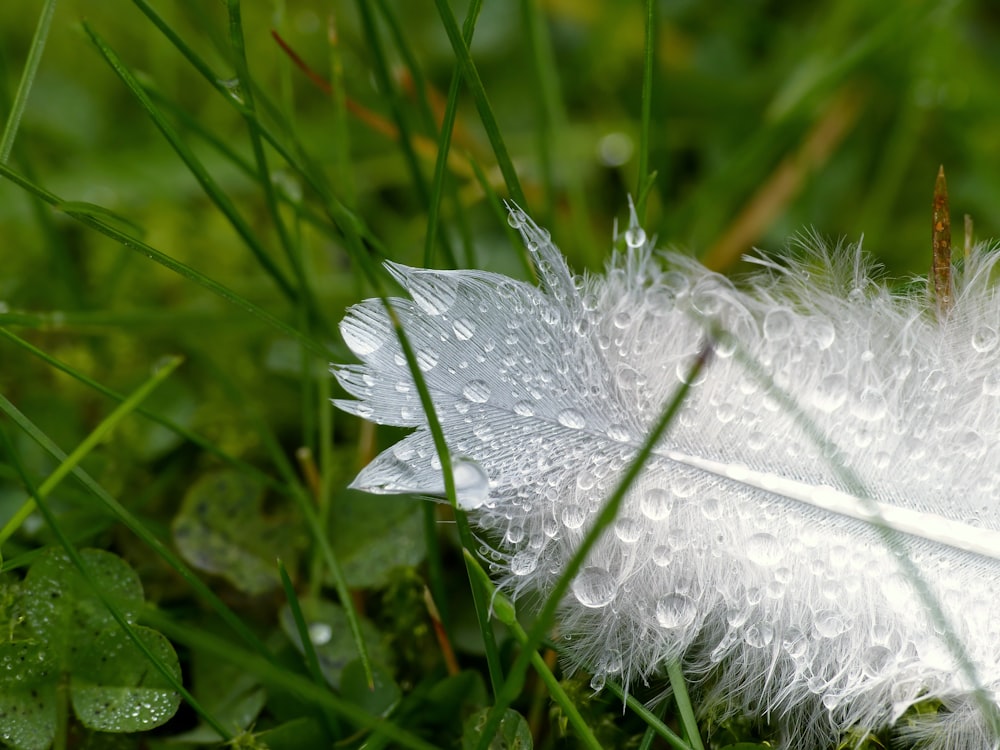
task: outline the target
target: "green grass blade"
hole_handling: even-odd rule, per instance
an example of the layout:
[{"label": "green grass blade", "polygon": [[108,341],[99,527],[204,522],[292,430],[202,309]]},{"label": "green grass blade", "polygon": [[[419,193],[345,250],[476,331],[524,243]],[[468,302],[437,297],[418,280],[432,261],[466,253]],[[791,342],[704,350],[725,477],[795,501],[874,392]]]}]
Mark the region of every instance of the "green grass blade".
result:
[{"label": "green grass blade", "polygon": [[153,666],[182,697],[201,718],[225,741],[230,741],[233,737],[212,714],[206,710],[175,676],[156,654],[139,638],[134,629],[104,590],[95,582],[85,566],[81,556],[59,525],[44,499],[45,493],[42,486],[36,488],[27,475],[5,430],[0,427],[0,441],[29,493],[33,503],[43,515],[48,525],[80,574],[128,637],[150,662]]},{"label": "green grass blade", "polygon": [[[244,640],[266,658],[271,659],[270,651],[251,630],[223,603],[221,599],[192,572],[189,567],[168,548],[159,539],[149,528],[98,484],[93,478],[79,467],[75,467],[72,471],[73,476],[99,500],[109,513],[120,521],[176,571],[199,596]],[[0,393],[0,410],[35,442],[57,461],[66,461],[66,454],[4,396]]]},{"label": "green grass blade", "polygon": [[[447,180],[447,162],[457,114],[458,96],[461,78],[460,68],[456,67],[450,83],[440,134],[438,140],[438,151],[435,164],[427,222],[427,230],[424,249],[424,267],[433,267],[433,249],[435,237],[438,232],[442,191]],[[471,42],[476,22],[482,6],[482,0],[473,0],[470,4],[463,27],[462,35],[467,47]],[[470,265],[474,265],[474,256],[467,250],[466,259]],[[455,201],[457,213],[463,213],[456,196]]]},{"label": "green grass blade", "polygon": [[[322,673],[318,659],[308,627],[303,614],[297,594],[283,562],[278,559],[278,569],[285,595],[302,645],[305,664],[310,676],[315,684],[321,688],[328,689],[327,683]],[[332,736],[340,736],[340,729],[335,715],[329,707],[325,706],[322,709],[325,721]]]},{"label": "green grass blade", "polygon": [[694,712],[686,686],[685,680],[678,662],[670,662],[667,666],[667,671],[681,723],[686,737],[693,750],[704,750]]},{"label": "green grass blade", "polygon": [[[576,707],[537,650],[532,650],[531,663],[548,690],[553,700],[562,708],[583,746],[596,750],[601,750],[600,744]],[[474,572],[492,602],[491,608],[497,619],[509,628],[523,648],[528,642],[528,635],[518,620],[513,603],[502,594],[497,592],[493,583],[474,555],[467,550],[463,550],[466,562]]]},{"label": "green grass blade", "polygon": [[447,0],[434,0],[459,65],[474,99],[477,110],[492,147],[511,198],[522,206],[526,206],[526,200],[520,182],[494,115],[483,84],[471,55],[470,49],[463,38],[452,10]]},{"label": "green grass blade", "polygon": [[[114,428],[138,406],[152,391],[172,374],[183,360],[179,357],[173,357],[158,368],[156,372],[117,407],[84,439],[38,488],[39,497],[46,497],[97,445],[108,437]],[[4,544],[36,508],[34,497],[30,498],[19,508],[0,531],[0,547]]]},{"label": "green grass blade", "polygon": [[28,52],[26,63],[16,91],[12,107],[6,121],[0,141],[0,164],[7,164],[37,71],[42,57],[55,9],[56,0],[46,0],[39,18]]},{"label": "green grass blade", "polygon": [[135,237],[110,224],[91,212],[78,212],[72,209],[73,204],[64,201],[0,163],[0,176],[15,184],[46,203],[64,212],[81,223],[115,240],[124,246],[141,254],[198,284],[226,300],[249,312],[284,334],[297,340],[318,356],[329,357],[331,353],[327,348],[307,336],[297,329],[285,323],[222,284],[218,283],[191,267],[159,251]]},{"label": "green grass blade", "polygon": [[645,723],[671,746],[675,750],[694,750],[691,746],[664,724],[657,716],[634,697],[628,694],[619,686],[613,682],[608,681],[605,686],[620,699],[624,702],[627,707],[642,718]]},{"label": "green grass blade", "polygon": [[482,735],[477,750],[487,750],[489,740],[496,733],[505,710],[517,697],[522,687],[531,654],[535,652],[553,624],[556,613],[574,578],[581,568],[590,552],[601,536],[612,524],[627,493],[652,455],[654,449],[679,411],[690,389],[690,385],[697,377],[710,358],[712,349],[709,345],[702,349],[684,380],[646,437],[636,455],[625,471],[615,490],[605,502],[590,528],[553,587],[529,633],[528,641],[515,661],[482,729]]},{"label": "green grass blade", "polygon": [[640,137],[638,153],[638,172],[636,192],[636,209],[640,222],[645,222],[646,201],[648,196],[650,134],[652,103],[652,91],[657,27],[656,16],[656,0],[646,0],[646,28],[641,106]]}]

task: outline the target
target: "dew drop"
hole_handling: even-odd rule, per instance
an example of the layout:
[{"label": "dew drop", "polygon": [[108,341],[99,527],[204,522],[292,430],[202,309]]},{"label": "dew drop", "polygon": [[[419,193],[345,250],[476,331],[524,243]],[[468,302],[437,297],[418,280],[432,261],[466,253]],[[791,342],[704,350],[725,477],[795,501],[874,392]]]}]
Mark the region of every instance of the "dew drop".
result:
[{"label": "dew drop", "polygon": [[893,652],[887,647],[880,645],[874,645],[865,650],[862,656],[862,669],[865,675],[870,678],[874,678],[879,676],[886,672],[892,665],[895,660]]},{"label": "dew drop", "polygon": [[534,410],[532,405],[529,402],[521,400],[514,403],[513,408],[514,412],[520,416],[526,417],[530,417],[534,415]]},{"label": "dew drop", "polygon": [[841,407],[846,402],[848,385],[846,376],[840,373],[832,373],[822,378],[811,395],[812,404],[822,411],[830,413]]},{"label": "dew drop", "polygon": [[457,286],[453,279],[446,277],[439,273],[431,272],[410,271],[406,279],[406,287],[414,302],[427,314],[432,316],[441,315],[453,306],[457,297]]},{"label": "dew drop", "polygon": [[581,527],[586,519],[587,513],[584,507],[579,504],[574,503],[564,507],[562,514],[562,522],[567,529],[575,530]]},{"label": "dew drop", "polygon": [[612,440],[616,442],[628,442],[631,440],[631,436],[625,427],[619,424],[611,424],[606,431],[607,436]]},{"label": "dew drop", "polygon": [[586,425],[585,419],[581,413],[575,409],[569,408],[559,412],[557,419],[560,424],[570,429],[583,429]]},{"label": "dew drop", "polygon": [[768,533],[757,533],[747,539],[746,548],[747,557],[754,563],[769,567],[774,565],[782,558],[782,548],[775,536]]},{"label": "dew drop", "polygon": [[824,317],[816,317],[809,320],[807,324],[807,331],[819,350],[824,351],[832,346],[836,338],[836,330],[832,322],[828,319]]},{"label": "dew drop", "polygon": [[514,209],[509,212],[507,219],[509,226],[515,229],[520,229],[525,222],[526,217],[522,212],[516,209]]},{"label": "dew drop", "polygon": [[455,457],[452,462],[452,470],[456,491],[456,497],[458,506],[466,510],[472,510],[482,507],[489,499],[489,480],[485,471],[479,463],[470,457]]},{"label": "dew drop", "polygon": [[378,323],[382,322],[367,315],[363,318],[361,317],[364,313],[359,310],[357,315],[348,315],[340,324],[341,335],[351,351],[360,357],[365,357],[374,353],[386,342],[388,330]]},{"label": "dew drop", "polygon": [[491,388],[484,380],[470,380],[463,388],[462,392],[464,397],[469,401],[475,403],[486,403],[489,399],[491,395]]},{"label": "dew drop", "polygon": [[982,391],[984,395],[995,396],[1000,395],[1000,370],[996,369],[993,369],[984,376],[982,382]]},{"label": "dew drop", "polygon": [[607,569],[597,566],[587,566],[575,578],[571,588],[578,601],[584,606],[590,608],[600,608],[608,605],[616,598],[619,589],[618,584]]},{"label": "dew drop", "polygon": [[458,318],[452,323],[453,330],[457,339],[464,341],[471,339],[474,335],[476,330],[476,325],[471,321],[466,318]]},{"label": "dew drop", "polygon": [[767,621],[747,627],[744,639],[748,646],[755,648],[763,648],[767,646],[772,642],[774,634],[773,628]]},{"label": "dew drop", "polygon": [[652,549],[652,559],[655,564],[660,567],[666,567],[670,565],[673,559],[673,549],[668,545],[658,545]]},{"label": "dew drop", "polygon": [[627,544],[632,544],[636,542],[641,538],[643,530],[643,524],[636,519],[629,517],[621,517],[616,520],[614,524],[614,531],[616,536],[623,542]]},{"label": "dew drop", "polygon": [[524,550],[517,553],[512,557],[510,564],[510,569],[513,574],[519,576],[523,576],[531,574],[537,568],[538,559],[534,552]]},{"label": "dew drop", "polygon": [[670,514],[672,503],[670,494],[665,490],[658,488],[654,488],[642,494],[640,501],[640,510],[649,520],[658,521],[664,519]]},{"label": "dew drop", "polygon": [[720,519],[722,515],[722,505],[716,497],[711,496],[702,500],[700,504],[700,508],[703,515],[707,520],[714,521]]},{"label": "dew drop", "polygon": [[434,367],[435,367],[439,360],[438,352],[428,349],[423,349],[417,352],[416,357],[417,364],[421,371],[428,371]]},{"label": "dew drop", "polygon": [[673,629],[686,627],[694,621],[697,613],[695,605],[691,598],[681,593],[672,593],[661,597],[657,601],[655,607],[655,613],[657,621],[663,628]]},{"label": "dew drop", "polygon": [[317,622],[311,623],[308,627],[308,633],[310,641],[315,645],[324,645],[330,641],[333,633],[332,628],[329,624]]},{"label": "dew drop", "polygon": [[646,233],[641,227],[635,226],[630,226],[625,233],[625,241],[628,247],[633,249],[641,247],[646,243]]},{"label": "dew drop", "polygon": [[851,410],[854,415],[860,419],[872,422],[882,419],[885,415],[887,410],[887,406],[883,396],[879,391],[872,387],[865,387],[858,397],[857,401],[853,404]]},{"label": "dew drop", "polygon": [[827,638],[833,638],[843,633],[848,629],[848,625],[842,616],[834,612],[822,612],[817,614],[814,620],[813,625],[815,631],[820,637]]},{"label": "dew drop", "polygon": [[973,334],[971,342],[974,349],[980,353],[987,353],[995,349],[1000,338],[996,329],[987,325],[976,328]]},{"label": "dew drop", "polygon": [[768,312],[765,316],[763,323],[763,331],[765,338],[772,342],[786,339],[792,332],[795,325],[795,321],[793,313],[789,309],[782,307],[778,307]]}]

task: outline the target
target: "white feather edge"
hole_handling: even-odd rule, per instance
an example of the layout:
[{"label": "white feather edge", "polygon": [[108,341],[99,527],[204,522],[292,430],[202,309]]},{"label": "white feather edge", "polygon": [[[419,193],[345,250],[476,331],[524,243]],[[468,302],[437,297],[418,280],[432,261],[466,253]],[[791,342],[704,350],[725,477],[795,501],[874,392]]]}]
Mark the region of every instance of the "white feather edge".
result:
[{"label": "white feather edge", "polygon": [[[995,413],[1000,403],[983,394],[995,395],[994,381],[999,358],[995,340],[986,357],[968,355],[968,339],[984,327],[996,334],[1000,311],[989,277],[997,260],[997,251],[979,247],[956,284],[956,304],[950,319],[931,321],[918,298],[896,299],[874,284],[858,250],[852,252],[824,251],[786,270],[770,262],[770,273],[756,278],[747,294],[733,290],[727,281],[698,267],[693,261],[674,254],[667,258],[672,270],[664,271],[650,256],[651,243],[643,237],[633,214],[629,229],[630,251],[614,260],[607,276],[575,279],[546,234],[514,206],[511,211],[540,269],[544,291],[494,274],[471,271],[435,272],[390,264],[389,268],[418,301],[392,300],[411,336],[423,349],[429,384],[452,451],[479,459],[489,478],[490,500],[477,515],[482,525],[499,533],[508,552],[501,554],[507,583],[516,591],[533,589],[543,591],[579,536],[567,527],[540,541],[541,548],[531,551],[548,569],[523,575],[513,570],[518,557],[533,548],[511,532],[516,521],[532,526],[531,534],[549,534],[543,520],[509,499],[517,492],[538,491],[539,497],[551,491],[509,474],[518,469],[517,460],[530,466],[536,458],[540,464],[548,447],[538,448],[540,455],[518,455],[517,450],[532,450],[525,440],[512,439],[518,404],[509,400],[497,409],[473,399],[471,404],[463,402],[462,385],[477,382],[499,385],[488,356],[477,362],[461,360],[469,351],[460,332],[458,310],[464,303],[458,293],[475,296],[483,313],[471,326],[523,319],[526,329],[536,332],[532,317],[524,313],[525,307],[545,310],[546,321],[557,330],[557,347],[570,326],[576,326],[580,349],[571,363],[579,368],[572,375],[587,387],[577,390],[543,415],[522,416],[520,421],[533,426],[546,442],[565,439],[582,463],[559,470],[540,466],[538,475],[578,481],[592,468],[593,452],[621,448],[618,470],[642,436],[643,419],[635,416],[658,408],[656,404],[629,410],[620,389],[606,388],[614,411],[621,410],[624,424],[612,424],[601,414],[581,432],[589,445],[581,446],[572,430],[567,430],[558,416],[579,406],[587,412],[587,394],[610,384],[608,379],[632,364],[642,370],[642,362],[623,363],[628,357],[600,351],[600,335],[616,325],[619,312],[649,308],[657,291],[670,285],[666,281],[671,272],[686,280],[691,299],[704,281],[736,311],[723,325],[729,324],[739,340],[742,332],[761,345],[763,338],[759,330],[771,310],[786,310],[796,316],[800,334],[810,315],[835,322],[838,347],[849,335],[876,337],[875,324],[888,327],[890,345],[906,340],[900,351],[916,351],[915,358],[946,362],[949,355],[961,354],[959,364],[946,372],[954,380],[963,374],[974,387],[945,380],[951,391],[936,392],[937,382],[924,384],[925,398],[917,398],[906,372],[895,382],[851,382],[854,398],[873,390],[882,398],[892,398],[894,385],[912,399],[913,407],[929,413],[901,416],[897,404],[889,404],[886,435],[876,435],[878,443],[902,426],[911,432],[892,439],[920,438],[931,453],[956,436],[972,436],[971,460],[948,468],[946,479],[971,489],[970,473],[981,478],[982,496],[951,497],[939,504],[932,498],[900,498],[910,477],[892,478],[884,466],[872,468],[871,453],[863,449],[845,452],[848,464],[859,463],[863,481],[873,487],[872,499],[847,492],[821,456],[811,455],[797,478],[773,471],[770,462],[751,455],[745,462],[721,450],[714,456],[702,449],[725,431],[705,420],[702,436],[689,425],[680,424],[671,444],[657,447],[657,464],[676,467],[664,469],[666,473],[692,471],[699,477],[698,489],[704,494],[705,482],[718,481],[727,493],[737,486],[744,487],[733,495],[756,502],[759,497],[780,498],[783,503],[803,504],[815,509],[803,517],[810,521],[819,518],[821,532],[832,530],[837,540],[855,538],[873,561],[892,558],[886,550],[872,552],[882,543],[858,530],[875,521],[906,536],[908,552],[920,558],[937,585],[936,555],[944,555],[959,581],[983,579],[986,592],[996,588],[1000,539],[995,501],[999,473],[988,464],[1000,455],[997,443],[1000,419]],[[810,742],[853,726],[871,730],[895,721],[910,703],[933,694],[953,710],[942,713],[939,721],[923,719],[923,725],[906,730],[930,747],[993,748],[998,744],[972,698],[974,690],[965,679],[947,673],[955,666],[941,651],[942,636],[932,633],[921,635],[912,628],[933,627],[927,619],[912,612],[886,612],[883,592],[863,590],[848,597],[853,605],[867,601],[872,611],[856,613],[857,628],[881,626],[882,620],[895,618],[892,627],[904,633],[903,638],[921,638],[915,657],[903,644],[890,674],[843,676],[857,666],[862,657],[845,651],[843,633],[829,640],[829,651],[841,658],[841,668],[824,671],[827,687],[810,685],[779,648],[754,649],[745,643],[725,643],[735,629],[745,642],[750,626],[732,624],[732,606],[709,588],[719,575],[708,573],[696,617],[682,629],[650,635],[651,612],[621,596],[613,607],[587,608],[568,600],[564,613],[564,627],[577,641],[571,650],[574,663],[629,680],[654,674],[666,659],[683,655],[690,676],[705,680],[706,696],[722,706],[724,713],[752,710],[784,717],[788,746],[807,747],[797,741],[808,737]],[[334,370],[344,387],[361,401],[337,401],[339,407],[379,422],[420,428],[425,425],[419,409],[412,409],[412,382],[391,339],[391,332],[376,302],[367,302],[353,308],[341,326],[347,342],[364,361],[362,366],[346,366]],[[381,455],[358,476],[352,486],[377,492],[441,492],[440,469],[425,429],[418,431]],[[964,605],[980,603],[979,588],[965,603],[946,602],[948,614],[964,618],[955,633],[967,647],[985,685],[994,691],[1000,683],[997,649],[1000,637],[996,627],[974,630],[983,619],[995,621],[1000,611],[994,604],[980,613],[960,611]],[[629,581],[636,570],[657,572],[648,559],[637,562],[627,544],[605,539],[590,559],[596,567],[618,565],[618,582]],[[469,435],[469,419],[457,424],[454,409],[460,405],[466,410],[475,409],[486,437]],[[823,373],[807,372],[790,388],[793,397],[809,393],[821,380]],[[746,574],[751,581],[737,585],[736,591],[752,592],[760,571],[740,560],[734,572]],[[559,486],[554,501],[565,511],[570,498],[589,498],[592,512],[595,500],[577,488],[574,494]],[[849,342],[844,352],[871,358],[882,367],[881,352]],[[809,620],[790,607],[756,608],[797,622]],[[938,437],[915,434],[936,428],[949,403],[957,409]],[[622,665],[607,664],[609,643],[628,650]],[[798,596],[810,608],[824,602],[822,595],[807,587]],[[510,357],[519,348],[492,342],[497,358]],[[690,348],[698,324],[682,328],[682,345]],[[668,586],[691,585],[674,572],[662,575]],[[789,421],[776,412],[772,419],[776,431],[790,430]],[[785,637],[799,626],[779,621],[774,626]],[[648,492],[655,483],[646,475],[633,494]],[[695,519],[680,503],[674,509],[674,519]],[[668,355],[661,351],[650,357],[680,363],[677,350]],[[504,300],[486,313],[483,300],[498,295]],[[543,358],[545,345],[539,341],[529,355]],[[731,519],[737,538],[746,519]],[[605,477],[589,486],[597,491],[609,485]],[[659,403],[673,386],[665,384],[657,392]],[[624,324],[637,341],[640,333],[630,329],[640,325],[634,321]],[[578,331],[580,319],[592,326],[592,333]],[[577,321],[547,319],[558,316],[579,316]],[[917,604],[907,593],[895,601]],[[832,523],[829,514],[846,519],[845,523]],[[752,355],[774,353],[758,346]],[[608,441],[609,429],[615,429],[618,438]],[[807,575],[794,579],[810,587]],[[685,416],[698,420],[697,407]],[[813,273],[808,263],[820,266],[820,274]],[[864,633],[855,638],[861,645],[867,643]],[[692,524],[692,535],[706,530]],[[823,610],[804,613],[813,617],[823,615]],[[753,535],[742,528],[744,542]],[[944,593],[953,598],[956,592],[946,587]],[[986,470],[977,470],[976,463],[986,463]],[[504,335],[504,330],[490,331],[490,335]],[[805,364],[816,368],[822,359]],[[699,559],[688,553],[689,564]],[[637,585],[630,594],[638,600]],[[475,450],[480,443],[493,447]],[[806,415],[817,415],[805,405]],[[741,387],[734,377],[731,388]],[[643,638],[653,644],[637,645]],[[962,517],[975,516],[975,524]],[[972,393],[978,383],[982,393]],[[761,673],[752,673],[756,662]],[[953,450],[948,455],[952,458],[960,454]],[[788,381],[787,374],[776,380]],[[863,587],[873,585],[867,578]]]}]

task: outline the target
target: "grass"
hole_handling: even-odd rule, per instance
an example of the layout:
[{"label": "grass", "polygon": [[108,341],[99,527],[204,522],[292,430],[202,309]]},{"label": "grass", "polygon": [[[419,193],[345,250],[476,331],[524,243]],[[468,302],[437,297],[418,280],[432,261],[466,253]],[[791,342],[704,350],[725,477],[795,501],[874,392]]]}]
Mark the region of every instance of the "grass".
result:
[{"label": "grass", "polygon": [[[178,714],[143,737],[150,747],[166,747],[168,737],[228,741],[239,747],[361,746],[488,746],[496,730],[530,735],[537,747],[693,747],[756,741],[750,732],[696,726],[677,668],[668,675],[679,700],[659,717],[622,691],[592,695],[583,676],[564,676],[545,659],[557,602],[587,552],[583,547],[533,624],[522,627],[508,603],[495,598],[464,515],[408,500],[381,506],[344,488],[359,467],[401,435],[334,413],[327,364],[350,358],[335,328],[348,305],[398,293],[381,260],[433,267],[481,267],[533,281],[530,258],[506,220],[503,199],[514,200],[550,230],[576,269],[599,270],[608,252],[613,221],[627,217],[629,192],[648,231],[730,270],[755,245],[780,254],[787,236],[811,225],[827,236],[859,237],[895,274],[927,272],[930,194],[939,162],[947,166],[953,209],[973,216],[977,237],[997,235],[999,102],[992,89],[1000,63],[992,52],[1000,26],[988,2],[945,5],[919,0],[884,13],[860,1],[708,9],[696,4],[616,1],[489,3],[292,2],[100,6],[67,0],[43,3],[34,16],[11,4],[0,9],[0,215],[5,265],[0,281],[0,421],[5,447],[0,467],[4,610],[15,622],[18,583],[46,547],[63,546],[84,580],[93,580],[77,550],[94,547],[120,554],[139,575],[147,596],[139,621],[167,635],[180,657],[186,699]],[[177,555],[175,532],[197,486],[235,476],[265,498],[239,497],[239,513],[189,518],[208,538],[201,556]],[[442,459],[447,496],[457,504],[448,453],[406,332],[394,321]],[[306,614],[320,601],[338,608],[349,635],[312,645]],[[96,731],[63,703],[52,740],[60,748]],[[422,600],[429,588],[461,669],[449,668]],[[628,482],[610,500],[593,539],[611,522]],[[216,681],[236,664],[250,684]],[[147,648],[120,612],[115,618],[140,650]],[[261,588],[247,588],[248,569],[263,571]]]}]

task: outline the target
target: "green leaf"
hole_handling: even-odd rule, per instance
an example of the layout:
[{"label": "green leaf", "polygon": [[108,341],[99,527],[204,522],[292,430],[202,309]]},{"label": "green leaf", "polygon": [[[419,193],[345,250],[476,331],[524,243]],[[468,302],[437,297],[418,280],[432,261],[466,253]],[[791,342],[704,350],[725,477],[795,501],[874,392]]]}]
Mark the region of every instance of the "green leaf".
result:
[{"label": "green leaf", "polygon": [[[301,599],[300,604],[304,618],[308,624],[310,635],[320,668],[327,682],[336,689],[340,689],[343,670],[348,663],[355,660],[358,654],[344,610],[340,605],[325,600]],[[389,654],[382,643],[380,634],[368,620],[361,619],[360,623],[362,635],[370,653],[373,662],[389,663]],[[302,652],[302,643],[290,608],[285,604],[280,613],[281,628],[298,650]]]},{"label": "green leaf", "polygon": [[[137,647],[117,629],[105,631],[97,638],[88,642],[79,654],[70,687],[72,705],[80,721],[89,728],[107,732],[129,732],[144,731],[160,725],[173,716],[180,704],[180,697]],[[179,681],[181,676],[178,658],[168,640],[156,630],[136,626],[135,631],[142,641],[157,657],[170,666]]]},{"label": "green leaf", "polygon": [[175,517],[172,528],[175,542],[181,554],[192,566],[208,572],[221,575],[241,591],[254,595],[271,590],[280,584],[275,562],[278,557],[291,561],[304,542],[298,524],[290,523],[287,516],[264,516],[261,511],[263,488],[256,480],[233,470],[223,470],[200,477],[187,491],[180,513]]},{"label": "green leaf", "polygon": [[[257,677],[238,666],[222,661],[208,651],[195,651],[191,656],[192,665],[190,674],[193,685],[192,691],[200,700],[205,709],[223,725],[234,729],[245,730],[252,725],[267,701],[267,692]],[[206,723],[202,722],[196,728],[171,737],[173,742],[212,744],[218,743],[221,739],[217,732]]]},{"label": "green leaf", "polygon": [[[39,641],[57,649],[65,649],[67,654],[73,654],[80,645],[107,628],[118,628],[112,616],[63,551],[53,549],[40,558],[30,569],[24,581],[22,597],[24,614],[30,631]],[[93,549],[81,551],[84,564],[94,584],[100,588],[118,608],[128,622],[134,622],[144,600],[142,585],[135,571],[125,562],[112,553]]]},{"label": "green leaf", "polygon": [[[533,743],[530,729],[526,721],[518,712],[508,708],[504,713],[496,733],[486,746],[490,750],[531,750]],[[470,716],[464,725],[462,743],[462,750],[472,750],[481,744],[482,733],[486,727],[490,709],[483,709]]]},{"label": "green leaf", "polygon": [[45,750],[52,743],[56,728],[56,689],[58,668],[53,658],[51,649],[46,650],[43,643],[35,641],[0,644],[0,740],[18,750]]},{"label": "green leaf", "polygon": [[340,689],[342,696],[374,715],[386,717],[396,708],[402,697],[402,692],[387,669],[379,664],[373,664],[374,685],[370,688],[362,664],[357,658],[346,664],[342,672]]},{"label": "green leaf", "polygon": [[332,520],[331,534],[333,547],[349,585],[354,588],[378,588],[386,585],[393,570],[399,567],[412,567],[422,562],[427,553],[419,504],[411,497],[380,496],[375,497],[357,492],[346,492],[338,499],[331,514]]}]

